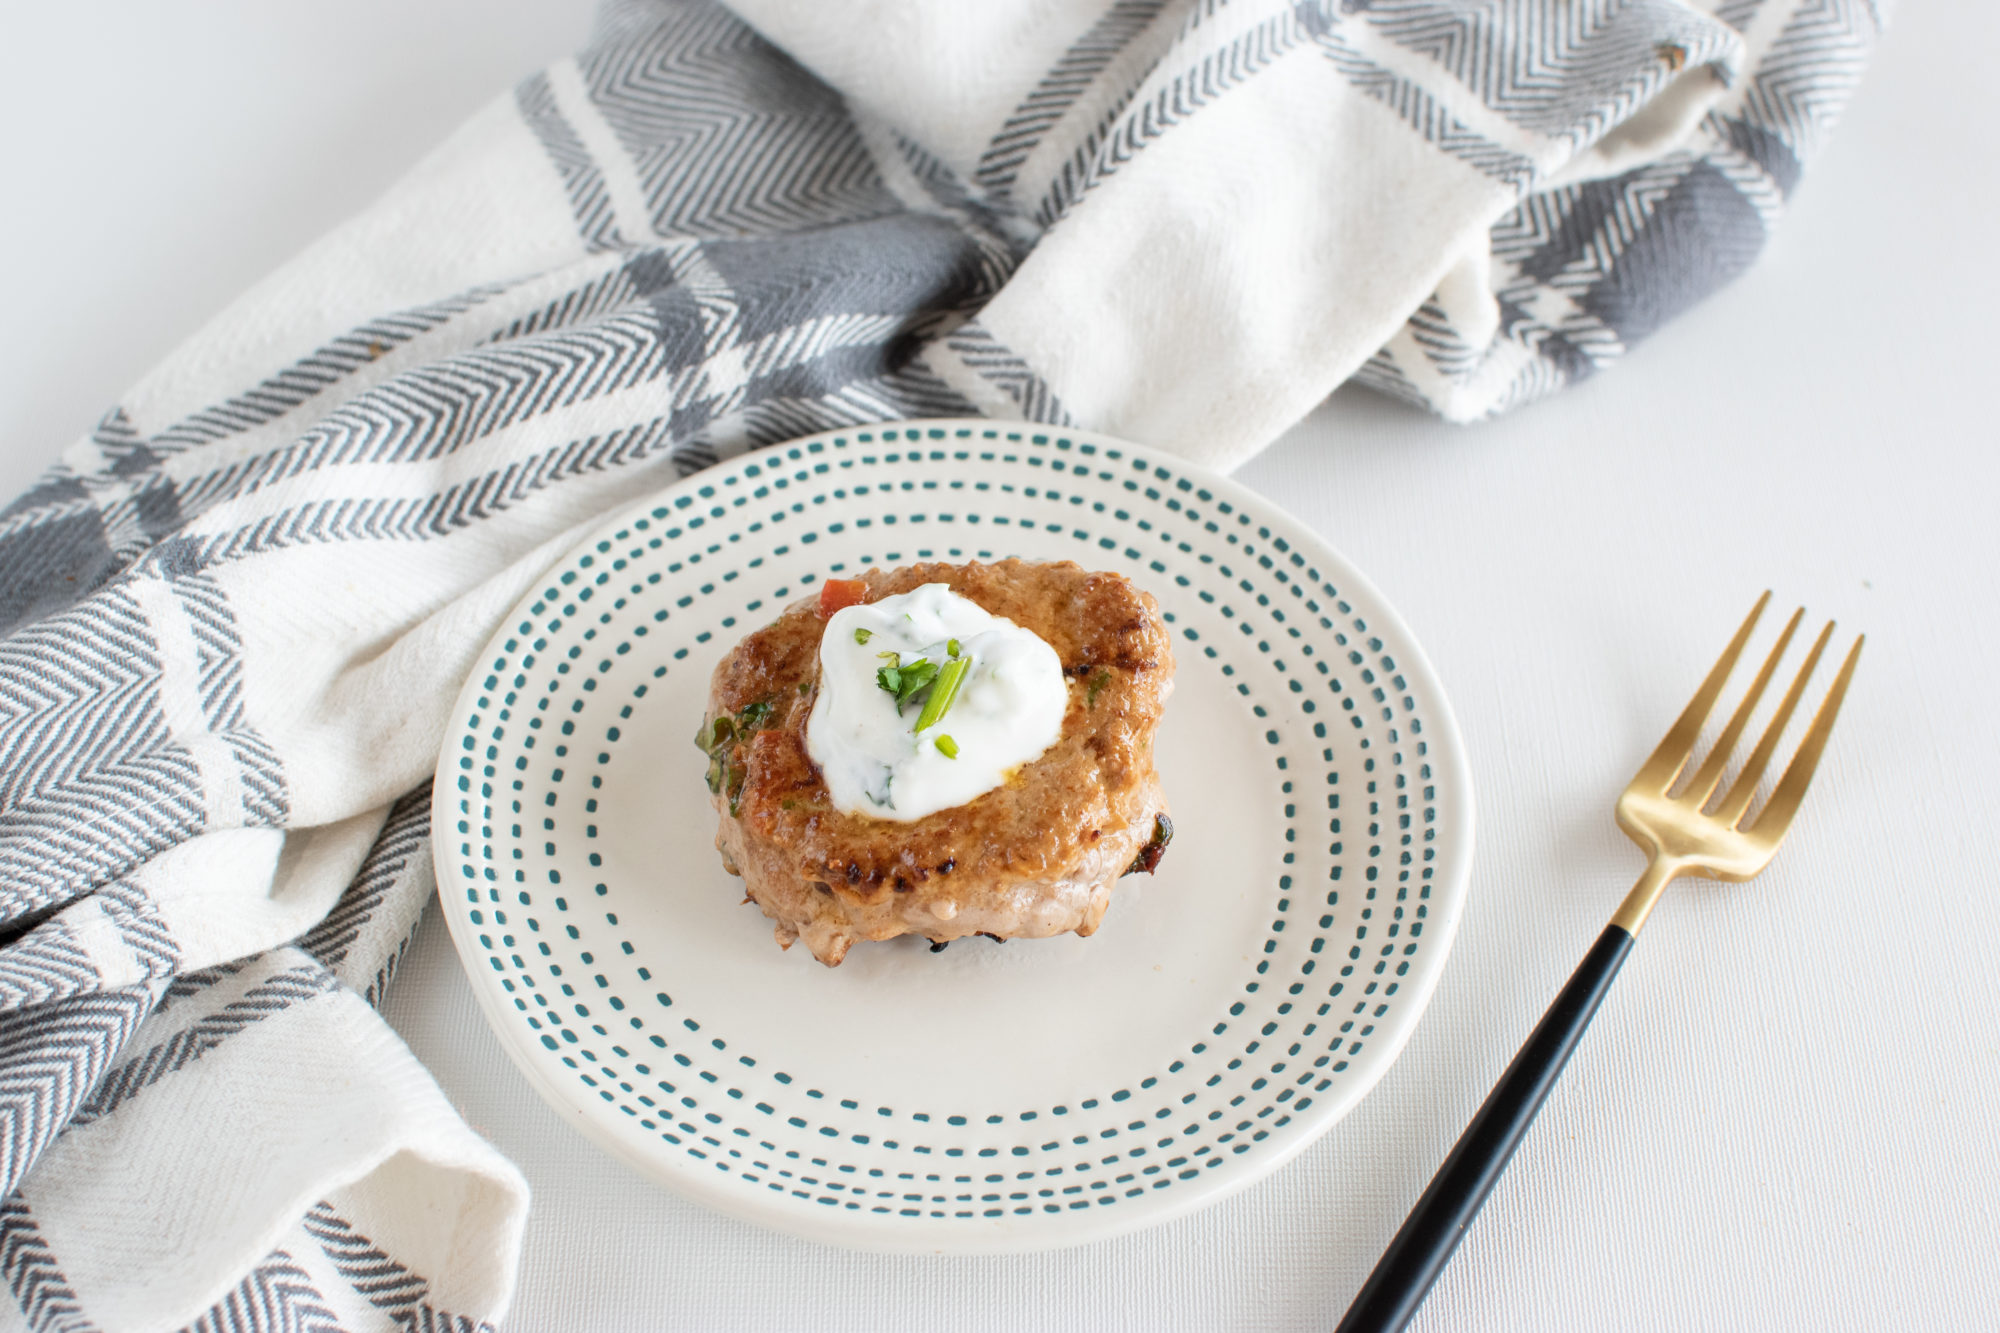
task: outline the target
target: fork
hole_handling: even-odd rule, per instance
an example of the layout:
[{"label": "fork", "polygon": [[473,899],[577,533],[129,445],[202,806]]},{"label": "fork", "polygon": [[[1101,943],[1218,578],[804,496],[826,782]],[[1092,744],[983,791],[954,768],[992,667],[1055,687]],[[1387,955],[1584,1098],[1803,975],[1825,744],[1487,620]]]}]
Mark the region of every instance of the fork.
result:
[{"label": "fork", "polygon": [[1760,782],[1835,628],[1830,621],[1820,633],[1753,751],[1726,792],[1717,797],[1730,758],[1804,615],[1795,611],[1705,761],[1678,793],[1674,790],[1692,758],[1697,739],[1771,597],[1766,590],[1668,734],[1622,793],[1616,805],[1617,823],[1648,854],[1647,868],[1472,1120],[1367,1279],[1338,1328],[1338,1333],[1401,1329],[1416,1312],[1530,1126],[1666,886],[1680,875],[1695,874],[1730,881],[1750,880],[1768,864],[1796,814],[1834,724],[1866,638],[1857,638],[1778,783],[1754,818],[1747,817]]}]

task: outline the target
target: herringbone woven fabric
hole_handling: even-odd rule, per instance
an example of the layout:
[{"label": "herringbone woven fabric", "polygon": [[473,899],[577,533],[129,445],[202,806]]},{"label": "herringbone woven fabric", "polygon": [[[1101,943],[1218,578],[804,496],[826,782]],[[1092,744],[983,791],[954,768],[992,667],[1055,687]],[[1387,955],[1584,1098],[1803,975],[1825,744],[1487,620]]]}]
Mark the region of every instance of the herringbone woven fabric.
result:
[{"label": "herringbone woven fabric", "polygon": [[[1888,7],[1863,0],[1723,0],[1713,12],[1743,44],[1739,71],[1687,133],[1660,137],[1644,126],[1613,133],[1582,161],[1586,169],[1561,172],[1548,188],[1531,190],[1491,228],[1487,243],[1461,262],[1397,335],[1356,374],[1361,382],[1463,422],[1492,416],[1603,370],[1669,320],[1738,275],[1754,260],[1855,86]],[[1496,17],[1489,7],[1471,7],[1446,15],[1416,7],[1374,5],[1369,17],[1483,87],[1493,64],[1484,30]]]},{"label": "herringbone woven fabric", "polygon": [[1846,92],[1877,23],[1865,5],[1745,0],[1709,15],[1672,0],[1312,0],[1106,0],[957,7],[822,2],[612,3],[591,45],[497,101],[380,202],[241,300],[127,396],[0,520],[0,1279],[0,1329],[476,1327],[507,1305],[527,1194],[518,1174],[470,1131],[371,1009],[431,890],[426,792],[449,705],[479,645],[539,572],[601,514],[726,455],[812,430],[889,418],[987,413],[1115,430],[1223,467],[1247,457],[1352,374],[1463,418],[1497,410],[1588,373],[1748,260]]}]

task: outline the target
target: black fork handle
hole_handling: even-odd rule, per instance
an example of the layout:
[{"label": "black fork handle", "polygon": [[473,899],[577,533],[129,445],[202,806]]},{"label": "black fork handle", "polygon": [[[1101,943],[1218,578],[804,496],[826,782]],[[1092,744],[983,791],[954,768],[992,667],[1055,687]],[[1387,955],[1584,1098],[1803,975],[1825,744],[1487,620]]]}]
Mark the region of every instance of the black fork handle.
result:
[{"label": "black fork handle", "polygon": [[1562,1071],[1634,942],[1631,934],[1616,924],[1606,927],[1461,1136],[1366,1281],[1338,1327],[1337,1333],[1388,1333],[1402,1329],[1415,1314],[1505,1168]]}]

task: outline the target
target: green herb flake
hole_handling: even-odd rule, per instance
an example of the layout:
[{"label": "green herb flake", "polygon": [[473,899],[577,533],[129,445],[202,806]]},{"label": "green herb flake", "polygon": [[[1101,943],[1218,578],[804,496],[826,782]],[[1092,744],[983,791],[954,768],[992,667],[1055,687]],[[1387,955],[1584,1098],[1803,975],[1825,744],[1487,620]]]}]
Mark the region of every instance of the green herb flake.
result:
[{"label": "green herb flake", "polygon": [[935,747],[948,758],[954,759],[958,757],[958,746],[952,737],[948,735],[939,735],[935,741]]},{"label": "green herb flake", "polygon": [[938,666],[927,659],[919,658],[912,662],[906,663],[900,668],[900,682],[895,692],[899,714],[920,693],[929,687],[938,675]]},{"label": "green herb flake", "polygon": [[865,628],[857,628],[854,632],[854,641],[859,645],[865,645],[872,637],[872,632]]},{"label": "green herb flake", "polygon": [[709,791],[727,796],[731,815],[738,812],[747,774],[745,766],[735,762],[737,746],[770,720],[775,707],[771,699],[762,699],[747,705],[732,718],[726,715],[705,720],[695,738],[697,744],[710,758],[705,777]]},{"label": "green herb flake", "polygon": [[1088,708],[1093,708],[1100,693],[1111,682],[1111,675],[1108,669],[1100,667],[1088,682],[1086,703]]}]

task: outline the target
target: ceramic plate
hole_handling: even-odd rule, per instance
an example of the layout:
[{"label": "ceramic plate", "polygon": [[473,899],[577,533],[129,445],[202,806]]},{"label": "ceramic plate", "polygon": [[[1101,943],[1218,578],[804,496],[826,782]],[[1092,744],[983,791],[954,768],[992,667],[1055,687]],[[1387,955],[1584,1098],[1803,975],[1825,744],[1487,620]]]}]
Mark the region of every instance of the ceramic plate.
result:
[{"label": "ceramic plate", "polygon": [[[722,1211],[818,1240],[873,1249],[970,1253],[1035,1249],[1101,1238],[1191,1212],[1271,1173],[1333,1124],[1378,1080],[1410,1035],[1443,968],[1466,892],[1473,820],[1468,771],[1443,691],[1406,628],[1364,579],[1311,532],[1253,493],[1165,454],[1103,437],[1002,423],[945,421],[833,432],[724,462],[613,518],[551,571],[505,622],[461,695],[437,776],[434,832],[444,913],[486,1018],[538,1091],[597,1141],[647,1175]],[[730,644],[829,577],[921,560],[995,559],[1015,555],[1122,572],[1156,595],[1175,640],[1178,680],[1157,743],[1177,834],[1157,876],[1124,879],[1091,939],[859,943],[838,970],[774,944],[771,926],[719,864],[696,733],[712,667]]]}]

